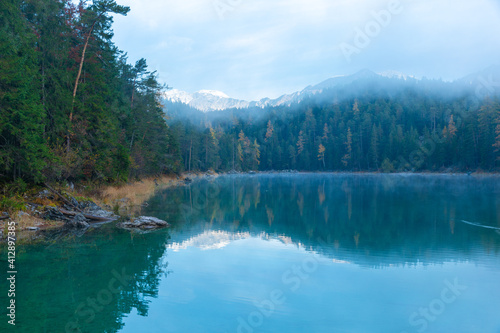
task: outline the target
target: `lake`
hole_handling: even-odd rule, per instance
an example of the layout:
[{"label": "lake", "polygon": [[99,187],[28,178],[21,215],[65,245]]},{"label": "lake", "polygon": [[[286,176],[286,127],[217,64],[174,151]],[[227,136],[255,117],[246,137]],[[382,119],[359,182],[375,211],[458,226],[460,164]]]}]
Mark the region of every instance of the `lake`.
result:
[{"label": "lake", "polygon": [[[112,224],[61,239],[51,235],[51,242],[18,247],[17,332],[258,332],[455,332],[500,332],[500,178],[495,176],[336,174],[258,174],[254,175],[231,175],[196,181],[189,185],[159,191],[142,213],[169,221],[171,228],[146,234],[133,233],[115,228]],[[7,285],[2,280],[1,289],[7,291]]]}]

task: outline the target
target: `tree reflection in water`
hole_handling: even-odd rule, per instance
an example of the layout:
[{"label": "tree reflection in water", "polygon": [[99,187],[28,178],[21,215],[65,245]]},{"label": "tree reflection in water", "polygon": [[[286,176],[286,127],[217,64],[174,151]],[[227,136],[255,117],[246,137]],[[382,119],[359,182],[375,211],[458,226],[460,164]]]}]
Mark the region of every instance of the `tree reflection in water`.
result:
[{"label": "tree reflection in water", "polygon": [[157,297],[160,279],[166,274],[165,245],[169,237],[165,230],[148,234],[136,234],[116,228],[112,225],[105,225],[100,228],[88,231],[83,237],[69,237],[47,245],[46,243],[26,246],[19,250],[17,262],[19,268],[17,302],[18,326],[22,332],[116,332],[123,326],[122,319],[134,309],[142,316],[147,316],[150,297]]},{"label": "tree reflection in water", "polygon": [[172,222],[172,236],[174,241],[179,242],[212,229],[234,232],[249,232],[254,235],[264,233],[272,237],[283,236],[289,237],[291,241],[331,257],[340,258],[350,256],[349,260],[372,266],[417,263],[440,263],[452,260],[468,260],[477,249],[498,254],[500,249],[500,239],[494,231],[465,225],[460,220],[479,221],[487,225],[500,226],[500,184],[498,177],[441,176],[435,175],[367,175],[319,174],[277,175],[276,174],[223,176],[211,181],[199,181],[189,186],[166,190],[155,197],[147,208],[148,213]]}]

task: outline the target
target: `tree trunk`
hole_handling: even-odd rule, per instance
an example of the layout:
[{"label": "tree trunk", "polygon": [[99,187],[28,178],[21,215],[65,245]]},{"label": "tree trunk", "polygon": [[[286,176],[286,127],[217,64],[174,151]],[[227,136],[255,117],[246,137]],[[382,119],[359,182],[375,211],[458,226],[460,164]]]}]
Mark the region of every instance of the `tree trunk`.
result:
[{"label": "tree trunk", "polygon": [[131,104],[131,110],[133,107],[134,98],[135,86],[136,80],[137,76],[136,78],[135,76],[132,88]]},{"label": "tree trunk", "polygon": [[189,157],[188,170],[190,173],[191,169],[191,165],[192,151],[192,139],[191,142],[189,152]]},{"label": "tree trunk", "polygon": [[67,151],[69,154],[70,148],[70,137],[73,117],[74,105],[76,95],[79,81],[80,79],[84,61],[87,47],[88,47],[89,40],[95,25],[99,19],[103,14],[102,12],[93,23],[90,30],[87,35],[86,39],[82,53],[82,56],[80,61],[79,68],[75,82],[74,87],[72,98],[72,104],[70,113],[69,118],[69,125],[67,137]]},{"label": "tree trunk", "polygon": [[129,150],[132,151],[133,143],[134,141],[135,131],[134,129],[133,134],[131,140],[131,142]]}]

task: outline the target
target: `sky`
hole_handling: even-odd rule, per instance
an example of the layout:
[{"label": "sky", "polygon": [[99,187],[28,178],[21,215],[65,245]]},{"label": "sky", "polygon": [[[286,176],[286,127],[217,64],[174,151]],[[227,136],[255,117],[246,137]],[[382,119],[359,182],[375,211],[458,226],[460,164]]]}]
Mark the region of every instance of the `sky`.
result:
[{"label": "sky", "polygon": [[190,93],[206,89],[221,91],[234,98],[248,100],[258,100],[265,97],[276,98],[286,93],[291,93],[335,76],[352,74],[365,68],[376,72],[395,71],[414,76],[450,80],[456,79],[500,63],[500,0],[268,0],[117,0],[118,4],[130,6],[131,10],[126,17],[115,16],[114,41],[119,48],[128,53],[130,64],[144,57],[152,70],[157,70],[161,82]]}]

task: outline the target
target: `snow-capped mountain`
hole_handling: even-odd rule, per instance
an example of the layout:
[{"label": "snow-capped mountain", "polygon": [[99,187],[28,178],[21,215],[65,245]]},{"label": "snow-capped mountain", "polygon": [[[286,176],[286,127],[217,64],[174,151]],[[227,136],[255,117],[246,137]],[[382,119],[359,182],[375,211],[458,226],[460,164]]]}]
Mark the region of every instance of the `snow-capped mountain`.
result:
[{"label": "snow-capped mountain", "polygon": [[375,73],[368,70],[363,70],[353,75],[345,76],[338,76],[324,81],[316,85],[307,87],[301,91],[283,95],[275,99],[265,98],[258,101],[248,101],[235,99],[231,98],[222,92],[213,90],[201,90],[191,94],[186,92],[175,89],[169,90],[165,93],[166,100],[175,103],[182,103],[201,111],[206,112],[213,111],[217,111],[234,108],[241,109],[252,107],[256,107],[263,108],[269,106],[289,106],[295,103],[299,103],[306,98],[321,93],[326,89],[330,89],[339,86],[343,86],[351,83],[357,80],[362,79],[366,80],[375,78],[380,76]]},{"label": "snow-capped mountain", "polygon": [[170,89],[172,90],[167,90],[164,95],[166,99],[172,102],[176,102],[185,104],[189,104],[193,99],[193,97],[189,93],[175,89]]},{"label": "snow-capped mountain", "polygon": [[222,92],[213,90],[201,90],[191,94],[175,89],[166,91],[165,98],[169,101],[182,103],[204,112],[216,111],[233,108],[245,108],[249,107],[250,103],[246,101],[234,99],[231,98]]},{"label": "snow-capped mountain", "polygon": [[[166,92],[165,97],[167,101],[182,103],[204,112],[213,111],[217,111],[234,108],[241,109],[253,107],[263,108],[265,107],[288,106],[299,103],[305,99],[314,96],[320,96],[327,90],[331,91],[334,90],[342,91],[343,94],[349,93],[354,94],[369,89],[386,87],[388,90],[400,85],[399,80],[408,84],[413,84],[422,81],[410,75],[395,71],[387,71],[378,74],[369,70],[363,70],[351,75],[337,76],[326,80],[315,85],[309,86],[300,91],[283,95],[275,99],[265,98],[258,101],[248,101],[235,99],[231,98],[222,92],[213,90],[201,90],[192,94],[174,89]],[[483,71],[469,75],[450,84],[463,89],[476,89],[476,94],[478,97],[496,94],[500,94],[500,66],[491,66]]]},{"label": "snow-capped mountain", "polygon": [[378,73],[378,75],[389,78],[393,78],[406,80],[411,78],[414,79],[415,77],[411,75],[408,75],[399,71],[389,70],[390,71],[386,71]]}]

